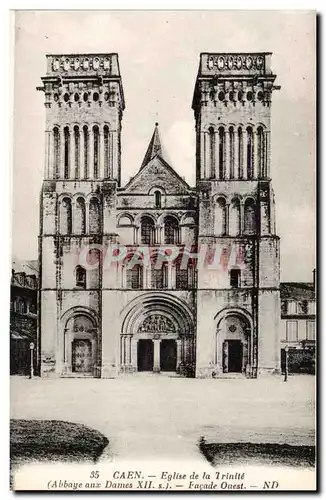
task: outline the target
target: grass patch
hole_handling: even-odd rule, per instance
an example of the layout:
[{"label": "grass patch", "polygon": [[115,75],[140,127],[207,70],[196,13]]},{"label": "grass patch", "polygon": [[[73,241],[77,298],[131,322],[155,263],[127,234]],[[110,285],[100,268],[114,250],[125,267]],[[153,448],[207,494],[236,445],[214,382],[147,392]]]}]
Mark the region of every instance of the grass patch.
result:
[{"label": "grass patch", "polygon": [[24,460],[32,461],[45,460],[78,460],[89,459],[96,461],[100,456],[108,443],[108,439],[103,435],[97,431],[80,424],[73,423],[55,420],[14,420],[10,420],[10,453],[12,462]]},{"label": "grass patch", "polygon": [[296,467],[315,467],[315,457],[316,453],[315,446],[295,445],[272,443],[206,443],[204,439],[201,439],[199,445],[200,451],[208,461],[214,466],[243,464],[250,465],[266,465]]}]

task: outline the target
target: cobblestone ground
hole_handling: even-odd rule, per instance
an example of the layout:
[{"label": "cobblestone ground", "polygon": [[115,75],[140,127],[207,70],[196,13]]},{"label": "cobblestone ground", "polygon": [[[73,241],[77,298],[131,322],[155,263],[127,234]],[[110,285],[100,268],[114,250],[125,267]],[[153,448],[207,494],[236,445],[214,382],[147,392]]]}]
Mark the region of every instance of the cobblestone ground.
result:
[{"label": "cobblestone ground", "polygon": [[212,380],[173,378],[157,375],[138,375],[115,379],[68,379],[46,380],[11,377],[11,418],[32,419],[56,419],[82,423],[100,431],[110,440],[104,459],[129,459],[154,458],[193,459],[204,460],[198,450],[199,439],[203,436],[208,440],[226,442],[231,441],[286,442],[290,444],[314,444],[315,406],[314,402],[315,380],[313,376],[291,376],[286,384],[281,377],[269,377],[257,380],[239,379],[220,379]]}]

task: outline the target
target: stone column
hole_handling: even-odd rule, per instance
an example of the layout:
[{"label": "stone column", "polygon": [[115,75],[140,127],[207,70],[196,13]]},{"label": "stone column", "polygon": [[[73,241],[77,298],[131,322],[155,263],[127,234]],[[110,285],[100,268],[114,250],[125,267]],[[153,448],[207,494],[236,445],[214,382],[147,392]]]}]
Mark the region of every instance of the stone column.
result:
[{"label": "stone column", "polygon": [[94,180],[94,136],[92,126],[89,130],[89,146],[88,150],[89,152],[88,159],[88,163],[89,179]]},{"label": "stone column", "polygon": [[63,128],[60,131],[60,142],[59,163],[60,179],[64,179],[64,174],[65,168],[64,161],[65,141],[65,134]]},{"label": "stone column", "polygon": [[247,158],[248,146],[247,148],[248,142],[248,133],[247,131],[243,131],[243,153],[242,157],[243,167],[243,179],[247,179]]},{"label": "stone column", "polygon": [[270,178],[270,165],[271,159],[270,140],[270,131],[266,131],[265,134],[266,139],[265,140],[265,158],[266,156],[265,165],[265,177]]},{"label": "stone column", "polygon": [[130,334],[126,336],[126,363],[128,366],[128,371],[132,370],[131,369],[132,350],[131,344],[132,336]]},{"label": "stone column", "polygon": [[118,179],[118,135],[116,130],[112,131],[112,168],[111,166],[112,178]]},{"label": "stone column", "polygon": [[153,372],[159,373],[160,371],[160,346],[161,340],[159,339],[155,339],[153,340],[154,344],[154,359]]},{"label": "stone column", "polygon": [[241,236],[244,232],[244,203],[242,202],[240,202],[240,234]]},{"label": "stone column", "polygon": [[100,179],[104,179],[105,177],[105,150],[104,137],[104,133],[101,129],[100,131],[99,136],[99,177]]},{"label": "stone column", "polygon": [[76,150],[75,145],[75,131],[70,126],[69,131],[69,179],[74,179],[76,178],[75,165],[75,154]]},{"label": "stone column", "polygon": [[230,205],[228,202],[226,205],[226,212],[225,229],[225,234],[228,235],[229,235],[229,219],[230,209]]},{"label": "stone column", "polygon": [[239,142],[238,133],[237,129],[235,129],[234,134],[234,179],[239,179],[239,172],[240,168],[239,163]]},{"label": "stone column", "polygon": [[85,177],[85,159],[84,150],[85,146],[84,139],[84,132],[82,127],[81,126],[80,133],[80,148],[79,163],[79,167],[80,179],[84,179]]},{"label": "stone column", "polygon": [[205,177],[206,179],[210,178],[210,170],[211,170],[209,150],[209,136],[208,132],[205,132],[204,135],[204,142],[205,162]]},{"label": "stone column", "polygon": [[254,179],[258,179],[259,175],[259,146],[258,148],[259,141],[259,137],[258,132],[254,130],[253,133],[253,177]]},{"label": "stone column", "polygon": [[200,132],[200,178],[203,179],[205,178],[205,134],[204,132]]},{"label": "stone column", "polygon": [[108,176],[111,180],[113,176],[113,134],[110,130],[109,137],[109,142],[108,161]]},{"label": "stone column", "polygon": [[230,135],[228,130],[226,127],[225,131],[224,140],[224,148],[225,152],[224,157],[224,165],[225,179],[230,179],[230,159],[231,161],[230,154]]},{"label": "stone column", "polygon": [[172,289],[173,288],[172,283],[172,271],[173,265],[172,267],[172,262],[168,262],[167,274],[168,274],[167,278],[168,284],[167,288],[170,289]]},{"label": "stone column", "polygon": [[137,341],[132,335],[131,337],[131,366],[132,371],[136,371],[138,370],[137,361]]},{"label": "stone column", "polygon": [[44,160],[44,177],[45,179],[52,178],[51,172],[50,153],[51,150],[50,147],[51,132],[47,131],[45,133],[45,141]]},{"label": "stone column", "polygon": [[177,339],[176,341],[177,345],[177,359],[176,366],[177,372],[179,371],[181,362],[182,361],[181,354],[181,339]]}]

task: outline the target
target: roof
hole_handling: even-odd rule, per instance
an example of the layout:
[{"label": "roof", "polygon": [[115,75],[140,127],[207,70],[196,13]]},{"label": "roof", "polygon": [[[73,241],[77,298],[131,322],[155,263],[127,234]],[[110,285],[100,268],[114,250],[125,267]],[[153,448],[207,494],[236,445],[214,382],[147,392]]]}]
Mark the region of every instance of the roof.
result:
[{"label": "roof", "polygon": [[285,282],[280,284],[280,291],[281,299],[287,299],[299,301],[304,300],[315,300],[315,291],[313,283],[295,282]]},{"label": "roof", "polygon": [[145,166],[157,155],[161,157],[163,160],[163,155],[161,142],[158,129],[158,124],[156,121],[155,126],[155,128],[150,142],[141,166],[142,169]]},{"label": "roof", "polygon": [[14,258],[12,262],[12,269],[16,272],[14,273],[25,272],[27,276],[28,275],[36,275],[37,278],[39,273],[38,266],[38,260],[22,260]]}]

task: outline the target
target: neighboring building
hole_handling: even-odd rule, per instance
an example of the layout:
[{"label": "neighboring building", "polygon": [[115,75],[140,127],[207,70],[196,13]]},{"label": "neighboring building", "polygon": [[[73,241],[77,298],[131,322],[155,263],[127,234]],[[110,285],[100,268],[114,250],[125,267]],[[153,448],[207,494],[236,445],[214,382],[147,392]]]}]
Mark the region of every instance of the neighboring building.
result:
[{"label": "neighboring building", "polygon": [[36,350],[37,340],[37,318],[38,270],[38,261],[29,261],[22,263],[14,260],[11,279],[10,316],[10,373],[15,374],[26,375],[30,373],[30,344],[32,341],[35,345],[35,366],[37,366]]},{"label": "neighboring building", "polygon": [[314,373],[315,369],[316,329],[316,319],[315,280],[311,283],[303,283],[291,282],[281,283],[281,333],[282,367],[284,370],[285,360],[285,347],[289,347],[289,369],[290,373]]},{"label": "neighboring building", "polygon": [[[276,76],[271,72],[271,53],[201,54],[192,107],[196,124],[196,187],[190,187],[164,159],[157,125],[139,171],[125,186],[121,187],[121,122],[125,104],[117,54],[47,55],[47,75],[42,78],[46,112],[46,156],[40,215],[40,325],[38,346],[42,376],[82,376],[109,377],[140,371],[172,371],[186,376],[217,377],[234,374],[252,377],[280,372],[280,321],[279,238],[276,234],[274,193],[271,184],[271,100]],[[94,260],[103,254],[98,266],[87,266],[81,257],[83,250],[92,245],[99,245],[92,253]],[[125,257],[109,267],[105,258],[117,245],[126,252]],[[209,262],[197,267],[195,252],[204,250]],[[141,261],[135,257],[143,247],[150,248],[150,257]],[[162,246],[178,250],[179,258],[169,259]],[[131,269],[130,260],[137,261]]]}]

